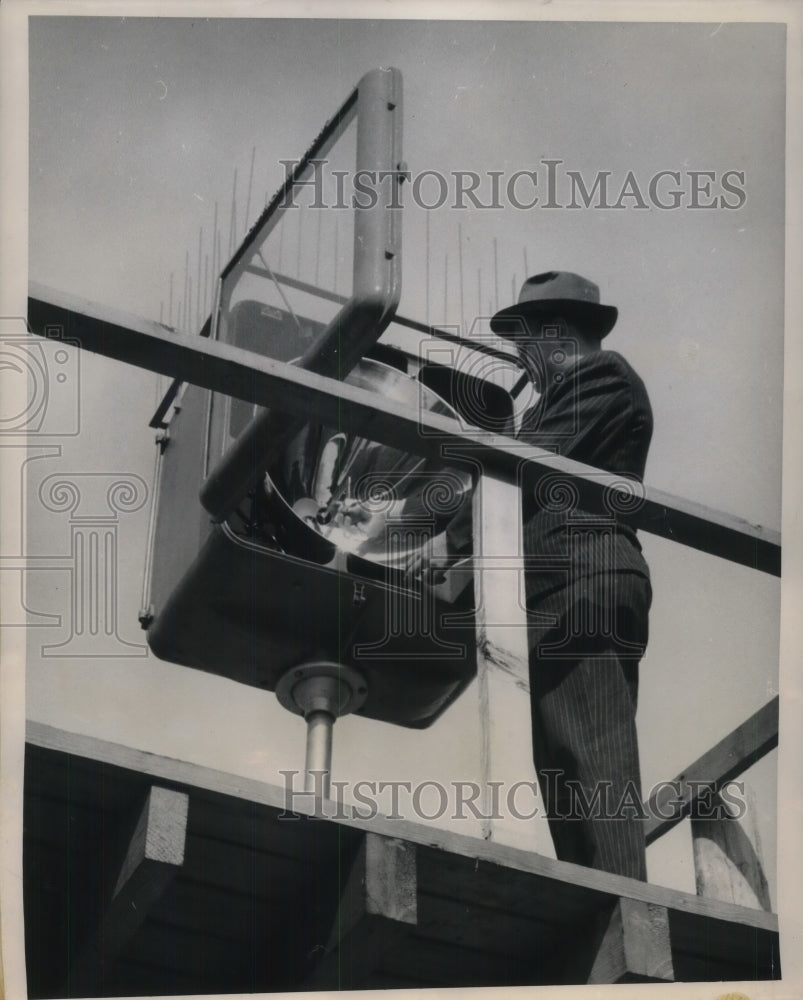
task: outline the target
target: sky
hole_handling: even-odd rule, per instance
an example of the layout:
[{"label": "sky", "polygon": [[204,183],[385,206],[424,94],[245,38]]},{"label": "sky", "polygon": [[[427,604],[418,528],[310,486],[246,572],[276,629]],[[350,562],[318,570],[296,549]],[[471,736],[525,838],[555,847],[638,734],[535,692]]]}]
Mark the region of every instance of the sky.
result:
[{"label": "sky", "polygon": [[[177,301],[187,273],[196,279],[200,229],[203,256],[211,250],[215,208],[226,245],[235,172],[238,239],[285,176],[280,160],[300,156],[365,70],[396,65],[404,75],[404,158],[412,174],[441,171],[453,190],[455,171],[472,171],[484,178],[533,170],[538,182],[518,181],[521,200],[541,197],[533,208],[405,208],[401,313],[471,332],[473,323],[509,302],[526,274],[559,267],[589,276],[621,314],[608,346],[623,353],[645,380],[654,411],[655,431],[647,468],[648,485],[779,530],[783,392],[785,37],[782,25],[320,20],[220,20],[47,17],[30,25],[29,274],[32,280],[144,317],[168,318],[171,273]],[[65,641],[69,606],[69,529],[62,512],[44,509],[39,491],[49,475],[127,475],[151,488],[154,448],[147,422],[162,392],[158,378],[94,357],[80,358],[79,420],[72,436],[45,427],[42,456],[29,462],[29,522],[19,541],[41,560],[27,575],[27,609],[63,619],[29,628],[27,703],[30,718],[271,781],[279,767],[303,766],[302,724],[278,707],[273,696],[146,656],[137,624],[149,503],[119,515],[118,631],[128,653],[82,657],[42,652],[44,645]],[[778,692],[779,586],[777,580],[641,533],[655,588],[650,643],[643,665],[638,718],[644,786],[673,776]],[[337,723],[334,766],[337,774],[444,780],[477,775],[477,691],[472,687],[430,731],[417,734],[350,717]],[[651,880],[694,891],[687,829],[672,834],[648,852]],[[772,757],[753,769],[758,819],[774,894],[775,763]],[[589,187],[605,171],[614,203],[629,175],[643,196],[624,197],[621,208],[570,208],[570,171]],[[679,173],[679,207],[659,208],[648,196],[650,182],[661,170]],[[520,698],[510,714],[522,727],[521,752],[510,773],[530,777],[529,736]],[[548,160],[555,164],[558,208],[544,207]],[[694,171],[713,174],[712,187],[694,198]],[[550,854],[548,834],[539,830],[535,848]],[[736,207],[694,207],[721,197]]]}]

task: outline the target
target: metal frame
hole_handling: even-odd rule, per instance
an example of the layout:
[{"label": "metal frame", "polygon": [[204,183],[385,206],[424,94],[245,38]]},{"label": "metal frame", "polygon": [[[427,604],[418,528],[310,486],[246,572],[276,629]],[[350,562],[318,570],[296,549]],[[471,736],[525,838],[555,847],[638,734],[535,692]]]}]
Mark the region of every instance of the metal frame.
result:
[{"label": "metal frame", "polygon": [[[393,199],[377,198],[373,205],[355,208],[353,283],[352,294],[313,345],[297,363],[300,368],[343,379],[390,323],[398,306],[401,290],[401,214]],[[401,157],[401,108],[402,82],[399,70],[390,69],[367,72],[271,201],[218,280],[212,331],[213,339],[221,340],[220,318],[227,311],[227,290],[239,275],[253,268],[250,251],[269,234],[286,210],[288,193],[315,168],[315,161],[324,156],[356,116],[357,124],[356,169],[399,184],[405,175]],[[299,426],[284,415],[264,408],[209,474],[201,492],[201,502],[215,520],[224,520],[254,483],[254,469],[268,466],[279,445]]]}]

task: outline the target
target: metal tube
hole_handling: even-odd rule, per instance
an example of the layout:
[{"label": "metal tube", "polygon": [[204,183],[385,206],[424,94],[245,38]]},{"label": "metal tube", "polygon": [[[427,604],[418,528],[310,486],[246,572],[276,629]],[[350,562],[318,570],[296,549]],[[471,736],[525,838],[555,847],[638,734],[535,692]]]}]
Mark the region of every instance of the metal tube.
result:
[{"label": "metal tube", "polygon": [[332,741],[334,718],[329,712],[318,710],[309,713],[306,717],[307,729],[305,772],[306,791],[317,791],[316,780],[322,798],[329,798],[330,788]]}]

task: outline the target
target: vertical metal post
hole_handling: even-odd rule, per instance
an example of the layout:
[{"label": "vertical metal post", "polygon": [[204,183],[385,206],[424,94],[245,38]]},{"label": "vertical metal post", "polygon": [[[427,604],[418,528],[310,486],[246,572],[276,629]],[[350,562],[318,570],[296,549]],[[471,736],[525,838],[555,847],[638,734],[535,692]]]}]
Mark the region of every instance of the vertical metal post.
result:
[{"label": "vertical metal post", "polygon": [[276,695],[281,704],[290,711],[303,716],[306,722],[305,788],[309,792],[318,793],[323,800],[330,796],[333,728],[335,720],[340,716],[359,709],[367,697],[367,687],[361,675],[351,667],[327,661],[315,661],[297,666],[283,675],[276,687]]},{"label": "vertical metal post", "polygon": [[307,791],[316,791],[315,775],[320,774],[321,778],[319,786],[321,797],[325,799],[329,797],[330,789],[333,727],[335,719],[328,711],[315,711],[306,716],[307,732],[305,771],[305,787]]}]

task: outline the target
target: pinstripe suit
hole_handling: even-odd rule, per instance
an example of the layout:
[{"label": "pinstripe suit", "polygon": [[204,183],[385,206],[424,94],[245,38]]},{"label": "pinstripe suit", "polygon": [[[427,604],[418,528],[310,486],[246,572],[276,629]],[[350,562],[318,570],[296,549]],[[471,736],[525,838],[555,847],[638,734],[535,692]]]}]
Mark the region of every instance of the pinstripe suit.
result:
[{"label": "pinstripe suit", "polygon": [[[634,530],[613,520],[578,509],[576,492],[568,479],[528,475],[523,482],[523,530],[534,757],[558,858],[643,879],[647,878],[643,833],[633,806],[640,782],[635,723],[638,663],[646,644],[651,595],[649,572]],[[525,416],[518,438],[627,479],[642,480],[652,429],[651,409],[643,383],[626,361],[615,352],[597,351],[577,358],[562,380],[547,387],[536,408]],[[621,819],[599,818],[594,795],[606,793],[609,813],[621,812]],[[600,782],[611,782],[609,791]]]}]

